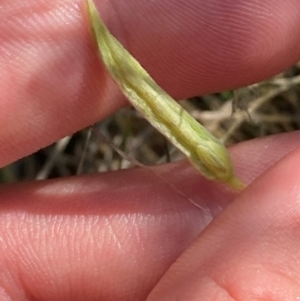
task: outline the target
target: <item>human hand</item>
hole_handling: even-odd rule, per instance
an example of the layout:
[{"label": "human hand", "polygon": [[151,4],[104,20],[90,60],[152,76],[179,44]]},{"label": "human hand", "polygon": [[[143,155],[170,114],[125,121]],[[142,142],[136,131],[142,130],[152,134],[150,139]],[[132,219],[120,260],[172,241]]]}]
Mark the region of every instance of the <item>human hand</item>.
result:
[{"label": "human hand", "polygon": [[[267,296],[295,296],[299,277],[297,268],[299,241],[297,236],[299,177],[295,169],[300,153],[296,150],[249,186],[240,196],[202,178],[185,162],[154,169],[186,195],[208,209],[211,215],[205,215],[179,194],[147,170],[135,170],[33,183],[9,185],[0,189],[0,287],[0,300],[26,300],[145,300],[152,289],[149,300],[176,300],[202,300],[216,298],[254,299],[253,294],[258,292]],[[138,59],[163,88],[178,98],[234,87],[263,79],[281,71],[299,59],[299,1],[266,1],[258,7],[256,2],[229,1],[211,2],[155,2],[142,1],[98,3],[102,15],[113,32]],[[115,85],[107,76],[98,60],[94,46],[89,34],[84,5],[81,1],[15,1],[2,2],[1,19],[1,107],[0,162],[2,166],[30,153],[111,113],[125,102]],[[298,132],[249,142],[235,146],[232,153],[239,175],[250,182],[291,151],[297,148]]]}]

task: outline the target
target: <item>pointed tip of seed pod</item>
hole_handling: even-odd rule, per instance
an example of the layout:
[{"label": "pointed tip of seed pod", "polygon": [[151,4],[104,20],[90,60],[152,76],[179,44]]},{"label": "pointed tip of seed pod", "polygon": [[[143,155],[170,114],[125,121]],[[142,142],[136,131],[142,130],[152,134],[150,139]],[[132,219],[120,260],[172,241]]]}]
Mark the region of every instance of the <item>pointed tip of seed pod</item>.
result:
[{"label": "pointed tip of seed pod", "polygon": [[227,185],[235,190],[239,190],[239,191],[243,190],[246,186],[246,184],[244,182],[234,175],[226,182]]}]

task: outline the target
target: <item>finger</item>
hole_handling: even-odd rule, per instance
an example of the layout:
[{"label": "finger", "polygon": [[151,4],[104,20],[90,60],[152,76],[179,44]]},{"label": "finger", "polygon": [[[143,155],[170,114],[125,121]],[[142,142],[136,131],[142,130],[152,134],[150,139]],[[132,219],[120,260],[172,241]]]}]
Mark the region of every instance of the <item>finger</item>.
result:
[{"label": "finger", "polygon": [[171,267],[150,295],[147,301],[154,300],[158,301],[203,300],[293,300],[299,296],[299,283],[300,275],[298,265],[300,258],[299,250],[300,246],[299,233],[299,208],[300,176],[297,167],[300,156],[300,149],[297,148],[267,172],[250,186],[207,228],[197,240]]},{"label": "finger", "polygon": [[[252,1],[217,0],[213,1],[138,1],[97,1],[98,8],[110,29],[164,88],[177,98],[181,98],[249,83],[267,77],[280,71],[299,59],[299,9],[298,0],[290,0],[286,1],[270,0],[259,3]],[[51,1],[9,1],[2,1],[0,15],[0,67],[0,87],[2,94],[0,105],[0,143],[1,147],[0,167],[49,144],[62,137],[90,124],[116,110],[122,103],[118,89],[107,76],[99,62],[89,30],[85,5],[83,0]]]},{"label": "finger", "polygon": [[[236,195],[226,189],[210,184],[198,175],[186,164],[171,164],[155,169],[153,173],[146,169],[138,169],[52,181],[19,184],[0,188],[0,268],[0,293],[9,300],[58,300],[144,300],[168,268],[210,222]],[[279,136],[258,140],[252,146],[248,144],[248,149],[262,157],[258,160],[253,156],[235,156],[236,163],[243,178],[252,179],[280,158],[295,148],[299,137],[299,133]],[[248,167],[259,162],[262,169],[257,171]],[[203,211],[189,203],[190,199],[202,206]],[[224,223],[224,236],[229,230],[225,222],[218,222],[221,227]],[[280,154],[277,145],[287,145]],[[259,211],[258,205],[254,201],[253,210]],[[236,222],[233,226],[239,225],[238,214]],[[264,152],[267,145],[270,153]],[[213,247],[208,251],[213,254]],[[238,150],[238,145],[235,150],[236,155]],[[205,247],[199,254],[204,253]]]},{"label": "finger", "polygon": [[[121,1],[110,2],[114,9],[108,15],[103,11],[106,23],[113,32],[162,86],[174,96],[179,99],[240,86],[259,81],[277,73],[299,60],[300,54],[299,42],[300,36],[298,29],[300,6],[298,0],[291,0],[283,2],[278,0],[269,0],[262,2],[237,0],[191,1],[180,0],[154,1],[138,1]],[[102,13],[101,1],[98,6]]]}]

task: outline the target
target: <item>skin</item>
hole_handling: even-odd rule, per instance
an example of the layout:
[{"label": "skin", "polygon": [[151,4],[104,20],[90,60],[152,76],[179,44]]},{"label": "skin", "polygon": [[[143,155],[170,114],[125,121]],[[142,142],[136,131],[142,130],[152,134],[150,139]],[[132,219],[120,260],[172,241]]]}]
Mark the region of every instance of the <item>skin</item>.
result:
[{"label": "skin", "polygon": [[[202,212],[147,170],[138,170],[69,178],[52,181],[1,186],[0,194],[0,300],[207,300],[295,300],[299,294],[300,272],[299,206],[300,176],[298,167],[300,156],[298,132],[251,141],[235,146],[231,151],[237,174],[248,183],[254,181],[242,194],[238,195],[204,179],[186,162],[161,167],[154,170],[208,210]],[[104,19],[114,34],[137,58],[161,86],[176,98],[180,98],[240,86],[266,78],[283,70],[300,59],[299,35],[300,7],[298,0],[236,1],[128,1],[96,1]],[[83,2],[71,0],[36,1],[4,0],[1,4],[0,17],[0,86],[1,90],[0,113],[0,165],[4,166],[45,146],[66,135],[105,117],[126,103],[124,99],[99,62],[89,35]],[[204,29],[203,24],[208,24],[213,30]]]}]

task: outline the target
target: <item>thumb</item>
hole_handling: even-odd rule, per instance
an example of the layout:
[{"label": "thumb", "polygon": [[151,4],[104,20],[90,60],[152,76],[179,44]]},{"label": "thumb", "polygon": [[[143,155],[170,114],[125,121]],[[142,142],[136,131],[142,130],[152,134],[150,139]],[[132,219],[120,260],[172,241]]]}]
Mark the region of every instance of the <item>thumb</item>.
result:
[{"label": "thumb", "polygon": [[[257,1],[217,0],[211,1],[183,0],[152,1],[144,0],[109,1],[97,0],[96,4],[109,29],[142,64],[162,87],[177,98],[183,98],[254,82],[277,73],[298,60],[300,56],[299,45],[299,0],[269,0],[257,3]],[[117,88],[107,76],[100,63],[90,35],[85,4],[84,0],[29,0],[25,2],[21,0],[1,1],[0,20],[0,89],[1,93],[0,110],[0,166],[7,164],[103,118],[117,109],[124,103]]]},{"label": "thumb", "polygon": [[300,215],[299,204],[300,184],[300,173],[295,169],[300,159],[300,150],[299,147],[263,176],[258,179],[233,203],[217,218],[208,227],[194,244],[175,262],[156,287],[146,301],[214,300],[297,300],[299,293],[300,269],[299,271],[300,253],[299,223]]}]

